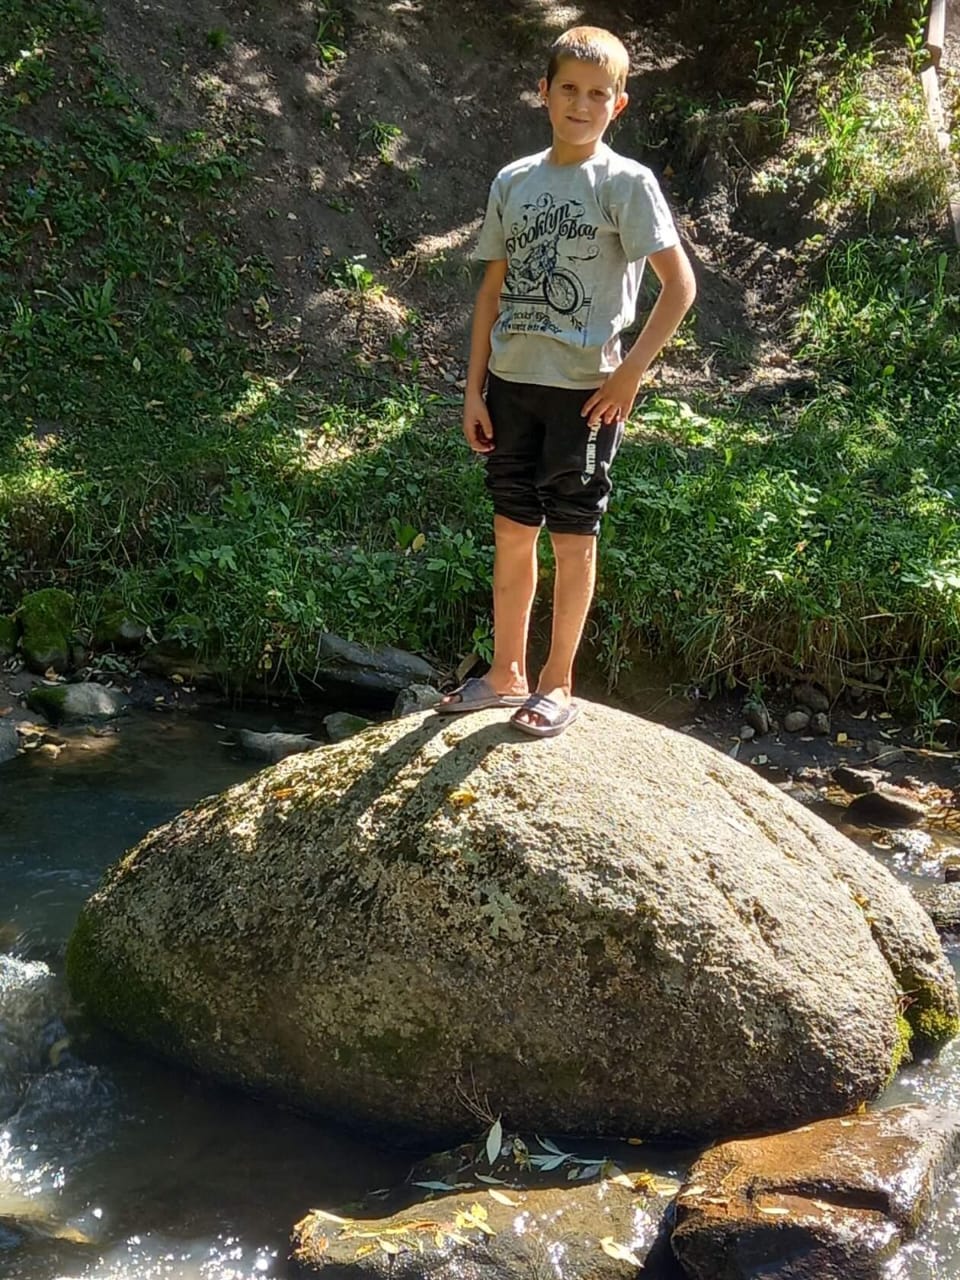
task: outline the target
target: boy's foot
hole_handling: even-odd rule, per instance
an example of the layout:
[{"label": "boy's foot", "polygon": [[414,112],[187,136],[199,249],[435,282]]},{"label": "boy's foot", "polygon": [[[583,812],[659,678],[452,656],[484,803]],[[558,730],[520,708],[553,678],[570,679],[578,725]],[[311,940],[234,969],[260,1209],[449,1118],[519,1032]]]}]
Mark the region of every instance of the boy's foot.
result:
[{"label": "boy's foot", "polygon": [[562,701],[541,693],[534,693],[524,702],[522,707],[510,718],[513,725],[521,731],[531,736],[543,738],[557,736],[566,730],[576,719],[579,713],[579,706],[571,700]]},{"label": "boy's foot", "polygon": [[527,697],[526,693],[498,693],[485,677],[474,677],[466,680],[461,686],[445,696],[441,702],[435,705],[435,713],[441,715],[455,715],[492,708],[515,708],[523,705]]}]

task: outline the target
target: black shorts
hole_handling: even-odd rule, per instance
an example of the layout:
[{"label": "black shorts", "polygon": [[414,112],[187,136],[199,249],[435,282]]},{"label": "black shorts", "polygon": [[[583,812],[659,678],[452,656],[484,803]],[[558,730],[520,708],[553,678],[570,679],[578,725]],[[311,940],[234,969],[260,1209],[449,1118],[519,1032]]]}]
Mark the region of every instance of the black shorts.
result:
[{"label": "black shorts", "polygon": [[524,525],[539,527],[545,522],[550,532],[596,535],[611,492],[610,466],[623,437],[623,423],[591,429],[580,412],[594,390],[569,389],[510,382],[489,374],[486,399],[494,430],[494,449],[486,457],[486,485],[492,497],[495,513]]}]

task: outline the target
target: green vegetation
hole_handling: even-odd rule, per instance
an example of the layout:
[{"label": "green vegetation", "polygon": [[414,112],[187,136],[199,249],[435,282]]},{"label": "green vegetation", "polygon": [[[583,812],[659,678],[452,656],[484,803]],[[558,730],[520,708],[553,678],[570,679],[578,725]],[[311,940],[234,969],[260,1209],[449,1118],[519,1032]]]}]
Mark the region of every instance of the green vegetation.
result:
[{"label": "green vegetation", "polygon": [[[11,612],[33,588],[69,585],[85,628],[122,613],[247,675],[257,671],[290,680],[312,665],[318,631],[408,647],[450,661],[468,649],[489,650],[490,515],[481,475],[460,440],[458,399],[421,388],[410,320],[386,345],[387,361],[334,388],[280,377],[258,335],[271,327],[277,302],[268,265],[242,252],[233,217],[243,193],[249,143],[231,133],[166,135],[105,59],[90,12],[77,0],[0,0],[0,171],[0,612]],[[633,422],[618,465],[619,483],[603,540],[596,634],[611,680],[640,643],[682,657],[690,676],[709,681],[756,680],[798,668],[835,682],[838,673],[930,707],[960,686],[960,463],[960,269],[956,253],[923,230],[941,216],[942,179],[925,142],[917,85],[878,59],[870,28],[848,47],[828,32],[801,39],[799,19],[756,53],[755,83],[768,102],[736,119],[737,143],[765,150],[752,179],[757,196],[810,191],[822,232],[807,243],[807,265],[823,278],[796,317],[796,341],[819,381],[812,400],[758,409],[721,391],[696,405],[651,396]],[[333,262],[327,276],[353,306],[375,303],[382,290],[364,259]],[[670,128],[701,139],[731,103],[661,103]],[[318,16],[317,45],[324,63],[341,55],[345,24],[331,6]],[[389,162],[400,130],[371,120],[362,139]],[[423,268],[429,280],[450,274],[440,253]],[[812,127],[794,127],[799,103]],[[826,251],[837,227],[847,239]]]}]

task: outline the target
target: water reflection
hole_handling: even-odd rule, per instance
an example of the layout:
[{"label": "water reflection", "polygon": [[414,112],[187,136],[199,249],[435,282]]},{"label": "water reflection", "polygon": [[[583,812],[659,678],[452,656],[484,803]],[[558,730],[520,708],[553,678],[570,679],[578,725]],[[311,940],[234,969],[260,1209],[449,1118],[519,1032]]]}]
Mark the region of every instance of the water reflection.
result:
[{"label": "water reflection", "polygon": [[[148,829],[253,771],[224,748],[225,729],[210,720],[138,717],[123,722],[119,735],[71,743],[56,759],[25,756],[5,766],[0,784],[0,953],[0,986],[0,1274],[7,1280],[256,1280],[284,1273],[288,1228],[313,1205],[334,1207],[403,1178],[409,1162],[395,1153],[333,1133],[314,1121],[217,1088],[123,1047],[72,1015],[59,974],[63,946],[82,902],[95,887],[103,870]],[[955,1180],[927,1230],[891,1263],[888,1280],[954,1280],[960,1273],[960,1182]],[[882,1100],[882,1105],[919,1100],[960,1110],[960,1040],[934,1061],[905,1070]],[[881,852],[902,880],[918,880],[926,871],[927,849]]]},{"label": "water reflection", "polygon": [[82,901],[94,890],[103,870],[147,830],[209,794],[248,776],[254,768],[225,749],[222,722],[142,716],[125,720],[109,751],[76,741],[54,760],[26,755],[4,767],[0,792],[0,925],[6,955],[0,953],[0,1274],[7,1280],[249,1280],[270,1275],[285,1254],[289,1227],[313,1204],[338,1204],[405,1176],[408,1159],[334,1133],[315,1121],[218,1088],[134,1052],[76,1018],[59,977],[63,947]]}]

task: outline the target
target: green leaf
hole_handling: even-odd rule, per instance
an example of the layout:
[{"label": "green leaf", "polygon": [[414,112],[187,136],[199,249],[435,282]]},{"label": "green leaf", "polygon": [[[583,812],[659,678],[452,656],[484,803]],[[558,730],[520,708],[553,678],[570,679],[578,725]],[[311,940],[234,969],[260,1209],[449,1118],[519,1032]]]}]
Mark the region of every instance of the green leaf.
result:
[{"label": "green leaf", "polygon": [[493,1124],[488,1132],[486,1139],[486,1152],[488,1163],[492,1166],[500,1155],[501,1153],[503,1141],[503,1133],[500,1119],[498,1118]]}]

